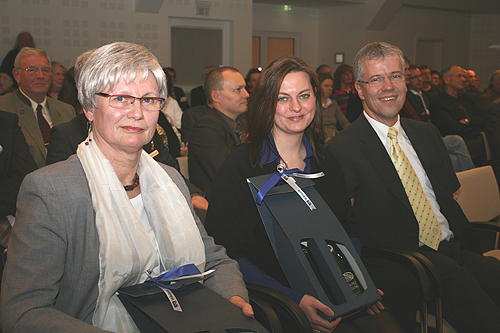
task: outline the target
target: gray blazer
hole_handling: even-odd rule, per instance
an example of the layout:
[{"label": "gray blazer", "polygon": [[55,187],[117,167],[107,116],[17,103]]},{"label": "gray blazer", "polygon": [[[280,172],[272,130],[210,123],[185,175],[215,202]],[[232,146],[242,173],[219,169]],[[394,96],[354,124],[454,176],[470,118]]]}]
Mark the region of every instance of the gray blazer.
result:
[{"label": "gray blazer", "polygon": [[[22,184],[18,199],[16,221],[10,240],[8,258],[4,273],[1,294],[3,332],[99,332],[103,331],[90,325],[98,294],[99,264],[99,243],[91,197],[86,177],[78,157],[74,155],[67,160],[45,167],[28,175]],[[205,245],[207,269],[216,269],[216,274],[205,281],[206,285],[228,299],[236,294],[248,300],[247,292],[236,262],[228,258],[224,248],[214,244],[213,239],[209,237],[192,209],[189,192],[180,175],[174,168],[161,165],[179,187],[192,211]]]},{"label": "gray blazer", "polygon": [[[16,113],[19,118],[19,125],[21,128],[30,149],[30,151],[38,166],[40,168],[46,165],[45,161],[47,153],[37,119],[32,108],[29,100],[18,89],[13,92],[0,97],[0,110]],[[52,120],[53,126],[70,121],[75,115],[75,111],[73,107],[66,103],[47,97],[47,108],[50,114]]]}]

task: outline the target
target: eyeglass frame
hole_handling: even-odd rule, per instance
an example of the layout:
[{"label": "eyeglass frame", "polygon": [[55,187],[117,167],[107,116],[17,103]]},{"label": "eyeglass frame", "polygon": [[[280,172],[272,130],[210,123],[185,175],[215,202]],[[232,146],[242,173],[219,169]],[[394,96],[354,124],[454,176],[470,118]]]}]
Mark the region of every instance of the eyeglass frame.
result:
[{"label": "eyeglass frame", "polygon": [[[364,83],[368,84],[369,86],[374,87],[382,86],[385,82],[386,79],[388,78],[391,83],[394,83],[391,77],[397,75],[401,77],[401,81],[394,81],[397,83],[401,82],[405,82],[406,78],[406,76],[401,72],[396,72],[401,74],[394,74],[394,73],[388,76],[381,76],[375,75],[377,76],[373,77],[368,81],[357,80],[357,82]],[[380,81],[382,83],[373,85],[372,83],[374,79],[384,79]]]},{"label": "eyeglass frame", "polygon": [[20,68],[18,68],[16,67],[17,70],[21,70],[26,71],[26,73],[29,75],[37,75],[40,71],[45,75],[52,75],[52,69],[49,67],[41,67],[43,68],[36,67]]},{"label": "eyeglass frame", "polygon": [[[160,101],[160,108],[157,110],[149,110],[145,109],[148,111],[160,111],[164,106],[166,101],[165,98],[157,97],[137,97],[129,95],[121,94],[110,94],[104,93],[100,92],[102,93],[95,93],[95,95],[108,98],[108,102],[110,107],[121,109],[129,109],[134,103],[137,98],[140,102],[141,107],[143,104],[143,100],[146,99],[151,99]],[[129,107],[125,107],[125,108],[113,106],[111,104],[111,97],[119,97],[132,98],[132,102],[131,102]]]}]

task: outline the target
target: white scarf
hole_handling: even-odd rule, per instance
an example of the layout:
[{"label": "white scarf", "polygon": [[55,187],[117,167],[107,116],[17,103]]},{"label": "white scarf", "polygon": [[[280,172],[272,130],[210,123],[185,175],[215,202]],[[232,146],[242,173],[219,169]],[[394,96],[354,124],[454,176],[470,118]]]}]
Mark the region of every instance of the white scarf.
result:
[{"label": "white scarf", "polygon": [[88,139],[80,144],[77,150],[77,155],[81,162],[88,181],[96,218],[95,222],[99,237],[99,263],[100,273],[98,286],[99,293],[93,317],[93,326],[116,332],[140,332],[116,295],[116,291],[122,287],[143,283],[148,277],[145,271],[161,264],[161,269],[168,271],[185,264],[194,263],[202,273],[205,267],[205,250],[200,234],[185,198],[176,185],[162,167],[146,153],[142,151],[137,172],[140,180],[143,203],[158,244],[160,259],[151,238],[130,201],[110,162],[101,151],[94,140],[91,132]]}]

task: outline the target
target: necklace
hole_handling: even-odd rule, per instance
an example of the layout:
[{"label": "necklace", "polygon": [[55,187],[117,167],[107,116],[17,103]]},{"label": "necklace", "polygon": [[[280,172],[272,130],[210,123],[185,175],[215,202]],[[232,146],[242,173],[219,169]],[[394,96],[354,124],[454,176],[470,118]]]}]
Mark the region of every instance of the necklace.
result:
[{"label": "necklace", "polygon": [[137,173],[135,174],[134,183],[131,185],[124,185],[124,189],[127,191],[131,191],[135,189],[139,184],[139,177]]}]

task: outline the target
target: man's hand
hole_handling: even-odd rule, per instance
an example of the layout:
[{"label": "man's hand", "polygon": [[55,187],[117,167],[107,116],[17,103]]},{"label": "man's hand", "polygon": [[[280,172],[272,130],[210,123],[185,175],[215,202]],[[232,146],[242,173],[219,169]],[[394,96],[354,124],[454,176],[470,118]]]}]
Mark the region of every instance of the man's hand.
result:
[{"label": "man's hand", "polygon": [[205,210],[205,212],[208,208],[208,201],[202,196],[198,194],[193,194],[191,197],[191,202],[193,206],[193,208],[198,209]]},{"label": "man's hand", "polygon": [[244,315],[248,317],[252,317],[254,316],[254,312],[251,305],[244,300],[244,299],[239,296],[233,296],[228,300],[231,302],[242,309]]},{"label": "man's hand", "polygon": [[301,300],[299,305],[304,312],[308,318],[312,328],[314,332],[331,332],[337,327],[341,320],[341,317],[331,322],[328,321],[319,316],[317,312],[320,311],[328,316],[333,316],[334,312],[328,307],[315,298],[308,295],[304,295]]}]

